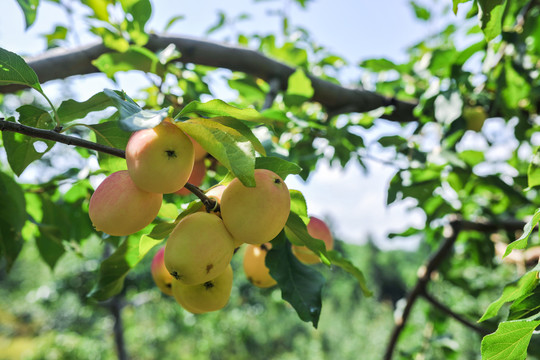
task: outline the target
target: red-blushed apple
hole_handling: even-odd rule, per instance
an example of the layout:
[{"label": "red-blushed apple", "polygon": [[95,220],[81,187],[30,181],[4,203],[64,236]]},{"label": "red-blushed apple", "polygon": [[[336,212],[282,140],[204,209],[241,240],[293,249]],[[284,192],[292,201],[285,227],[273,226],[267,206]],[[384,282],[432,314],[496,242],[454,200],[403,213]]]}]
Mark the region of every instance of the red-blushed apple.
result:
[{"label": "red-blushed apple", "polygon": [[134,183],[126,170],[122,170],[109,175],[97,188],[90,199],[89,208],[89,216],[93,225],[97,231],[102,231],[113,236],[122,236],[134,233],[142,229],[151,223],[158,213],[162,203],[162,194],[146,192],[137,187]]},{"label": "red-blushed apple", "polygon": [[[315,217],[311,216],[307,228],[308,234],[312,237],[324,241],[326,246],[326,250],[333,250],[334,241],[333,237],[329,228],[323,221]],[[320,258],[305,246],[292,245],[292,251],[300,261],[306,264],[314,264],[320,262]]]},{"label": "red-blushed apple", "polygon": [[183,217],[170,234],[166,244],[164,259],[166,268],[173,277],[180,282],[187,285],[201,284],[218,276],[224,271],[231,261],[234,251],[234,240],[223,224],[222,220],[216,215],[204,212],[197,212]]},{"label": "red-blushed apple", "polygon": [[164,253],[165,247],[162,247],[154,256],[151,266],[151,271],[152,277],[154,281],[157,286],[163,293],[167,295],[172,296],[172,283],[174,279],[170,274],[166,268],[164,262]]},{"label": "red-blushed apple", "polygon": [[[200,186],[203,180],[206,173],[206,168],[204,160],[195,161],[191,174],[187,182],[191,184],[196,186]],[[176,194],[186,196],[192,193],[186,188],[184,187],[176,192]]]},{"label": "red-blushed apple", "polygon": [[193,146],[188,136],[174,124],[168,121],[164,121],[153,128],[136,131],[129,139],[125,152],[128,171],[134,183],[143,190],[156,193],[173,193],[181,189],[186,183],[192,171],[194,162],[194,151]]},{"label": "red-blushed apple", "polygon": [[277,284],[276,280],[271,277],[269,270],[266,266],[265,261],[267,252],[272,248],[271,242],[260,245],[247,244],[244,255],[243,262],[244,273],[249,281],[254,285],[261,288],[265,288],[273,286]]},{"label": "red-blushed apple", "polygon": [[195,140],[190,136],[188,135],[193,145],[194,149],[194,158],[196,162],[205,158],[207,154],[207,151]]},{"label": "red-blushed apple", "polygon": [[256,187],[246,187],[236,177],[225,189],[222,196],[220,208],[224,224],[235,240],[236,245],[246,243],[259,245],[271,241],[284,227],[290,212],[290,195],[287,187],[283,180],[274,172],[264,169],[256,169],[254,174]]}]

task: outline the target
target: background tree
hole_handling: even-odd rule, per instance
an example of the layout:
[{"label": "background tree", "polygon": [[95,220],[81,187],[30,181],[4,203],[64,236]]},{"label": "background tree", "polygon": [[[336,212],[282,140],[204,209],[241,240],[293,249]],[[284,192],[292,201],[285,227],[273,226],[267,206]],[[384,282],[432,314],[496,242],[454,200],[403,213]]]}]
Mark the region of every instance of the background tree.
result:
[{"label": "background tree", "polygon": [[[99,316],[106,308],[113,317],[117,357],[178,357],[173,339],[184,338],[183,356],[250,358],[254,352],[274,355],[322,357],[328,353],[356,359],[360,350],[371,358],[413,357],[442,358],[482,357],[520,360],[537,352],[534,331],[538,325],[538,267],[533,245],[539,241],[534,231],[540,218],[537,190],[540,180],[538,145],[538,3],[534,1],[461,1],[430,7],[410,2],[419,22],[441,14],[468,12],[463,21],[450,20],[446,27],[408,49],[409,60],[399,64],[383,58],[366,59],[359,64],[363,81],[353,80],[354,89],[340,83],[345,60],[316,44],[307,31],[294,25],[286,12],[278,7],[282,23],[281,35],[235,34],[234,46],[163,33],[148,33],[146,27],[153,6],[149,1],[54,1],[72,18],[79,16],[74,5],[86,7],[85,25],[100,40],[69,49],[52,49],[37,57],[24,59],[4,48],[0,53],[0,93],[18,95],[1,97],[3,159],[0,175],[0,254],[3,260],[2,299],[23,299],[27,302],[2,300],[12,352],[32,341],[36,358],[113,356],[112,344],[100,341],[106,323]],[[88,218],[88,200],[99,177],[125,167],[123,151],[131,131],[154,126],[168,115],[181,120],[183,129],[210,152],[203,189],[236,176],[249,185],[255,168],[270,168],[285,176],[296,173],[306,180],[321,158],[343,166],[354,160],[366,168],[365,160],[375,158],[396,168],[388,189],[388,205],[410,198],[425,215],[424,225],[390,237],[421,239],[417,254],[380,253],[375,247],[359,249],[337,242],[336,250],[328,251],[306,233],[307,210],[301,193],[292,192],[293,208],[287,224],[288,234],[276,237],[267,263],[280,289],[257,291],[238,279],[230,305],[223,313],[194,318],[158,295],[150,280],[148,260],[179,219],[201,203],[196,197],[167,196],[156,221],[142,232],[126,237],[98,236]],[[129,97],[122,89],[104,89],[80,102],[71,94],[44,102],[35,93],[45,94],[40,82],[100,72],[114,80],[124,71],[143,71],[148,82]],[[226,84],[239,94],[229,102],[213,99],[211,85],[219,68],[231,69]],[[327,266],[304,267],[291,254],[289,241],[309,246]],[[49,48],[60,46],[73,29],[58,27],[46,37]],[[383,120],[399,124],[400,130],[367,143]],[[39,13],[39,2],[19,2],[29,28]],[[322,330],[314,330],[285,313],[291,311],[280,299],[280,291],[301,318]],[[210,33],[243,20],[222,14]],[[37,184],[25,184],[16,180],[24,171],[36,173]],[[501,265],[501,254],[517,266]],[[279,318],[279,328],[268,325],[272,318]],[[506,303],[512,303],[503,316],[498,314]],[[46,265],[54,270],[54,277],[41,269]],[[58,172],[58,159],[68,162]],[[320,296],[324,285],[329,296]],[[381,347],[380,336],[389,338]],[[168,26],[181,19],[173,16]]]}]

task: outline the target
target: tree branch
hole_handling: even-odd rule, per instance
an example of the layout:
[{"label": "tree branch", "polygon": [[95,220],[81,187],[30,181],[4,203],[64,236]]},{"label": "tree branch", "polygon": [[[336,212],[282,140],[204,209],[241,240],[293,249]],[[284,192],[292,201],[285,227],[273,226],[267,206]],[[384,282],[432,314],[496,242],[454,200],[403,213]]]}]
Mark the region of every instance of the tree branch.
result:
[{"label": "tree branch", "polygon": [[[159,51],[173,43],[183,56],[179,61],[238,71],[255,76],[269,82],[273,79],[279,79],[281,90],[286,90],[288,77],[294,72],[295,68],[267,57],[259,52],[250,49],[188,37],[151,34],[146,47],[152,51]],[[413,116],[413,110],[416,104],[399,100],[361,89],[349,89],[309,74],[312,83],[314,94],[311,100],[322,104],[333,116],[340,113],[357,112],[361,113],[387,106],[394,106],[395,110],[392,114],[382,116],[387,119],[400,122],[409,122],[418,120]],[[27,63],[33,68],[41,82],[98,72],[97,68],[92,65],[91,61],[103,54],[113,51],[100,42],[70,49],[56,49],[50,50],[38,56],[25,59]],[[0,86],[0,93],[13,92],[22,88],[18,85]]]},{"label": "tree branch", "polygon": [[440,302],[432,296],[424,289],[424,292],[421,293],[421,296],[425,298],[429,302],[436,308],[445,313],[449,316],[453,318],[467,327],[478,333],[482,336],[484,336],[492,332],[492,331],[479,326],[476,324],[466,319],[462,316],[456,313],[449,308],[447,306]]},{"label": "tree branch", "polygon": [[[72,136],[62,134],[56,131],[36,128],[28,126],[18,123],[4,120],[3,118],[0,118],[0,131],[10,131],[41,139],[53,141],[73,146],[77,146],[104,153],[125,159],[125,151]],[[185,187],[197,196],[203,203],[206,207],[208,211],[216,211],[216,201],[208,197],[197,187],[189,183],[186,183]]]},{"label": "tree branch", "polygon": [[8,131],[20,133],[32,137],[46,140],[50,140],[68,145],[77,146],[97,151],[119,157],[125,158],[125,152],[122,150],[103,145],[72,136],[65,135],[53,130],[48,130],[31,127],[16,122],[6,121],[2,118],[0,118],[0,131]]},{"label": "tree branch", "polygon": [[446,234],[444,242],[437,251],[433,254],[424,267],[419,270],[419,277],[415,286],[408,295],[406,300],[406,304],[402,314],[397,320],[389,341],[384,357],[385,360],[392,360],[393,353],[400,335],[405,326],[413,306],[419,295],[423,294],[432,274],[440,265],[444,259],[451,251],[461,229],[459,220],[453,220],[445,230]]}]

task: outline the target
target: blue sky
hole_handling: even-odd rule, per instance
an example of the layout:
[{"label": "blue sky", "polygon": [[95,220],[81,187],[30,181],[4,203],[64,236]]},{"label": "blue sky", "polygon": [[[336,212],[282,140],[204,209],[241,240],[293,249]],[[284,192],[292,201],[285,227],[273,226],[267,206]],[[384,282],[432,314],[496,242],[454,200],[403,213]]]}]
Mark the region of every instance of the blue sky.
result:
[{"label": "blue sky", "polygon": [[[207,29],[217,21],[218,10],[224,10],[231,19],[242,13],[250,13],[253,17],[236,25],[236,29],[250,33],[257,32],[263,34],[279,31],[281,21],[275,16],[268,16],[269,10],[285,6],[289,12],[292,24],[306,28],[317,42],[346,59],[352,66],[348,73],[352,76],[358,74],[354,66],[363,59],[378,57],[386,57],[398,62],[404,60],[406,47],[440,29],[441,22],[420,22],[416,20],[408,1],[398,0],[364,1],[356,0],[316,0],[309,3],[307,9],[302,9],[292,1],[287,5],[278,1],[268,1],[255,3],[251,0],[237,0],[225,2],[216,0],[195,1],[175,0],[153,0],[154,10],[148,29],[159,32],[170,18],[177,15],[184,15],[185,19],[176,23],[168,32],[203,37]],[[307,198],[309,212],[330,222],[333,230],[338,237],[353,243],[363,243],[371,235],[383,248],[394,247],[384,239],[388,232],[405,230],[410,223],[419,226],[424,221],[421,212],[407,210],[412,204],[407,202],[387,209],[384,204],[387,184],[395,170],[391,167],[368,161],[371,171],[367,175],[355,164],[350,164],[343,170],[329,166],[328,162],[321,162],[316,171],[306,183],[297,178],[288,177],[287,182],[290,188],[302,190]],[[37,55],[45,49],[45,42],[41,35],[50,31],[57,25],[69,26],[69,20],[58,7],[42,0],[36,22],[28,31],[24,31],[24,18],[15,0],[2,0],[3,6],[0,15],[0,46],[23,55]],[[102,76],[76,80],[74,87],[84,89],[80,94],[82,99],[113,84]],[[84,44],[94,39],[84,29],[79,22],[75,22],[78,36],[70,39],[70,45]],[[210,38],[221,41],[231,34],[229,29],[212,34]],[[61,93],[61,84],[53,84],[45,88],[48,93]],[[382,132],[396,131],[398,127],[382,124],[375,131]],[[138,76],[131,74],[126,76],[121,84],[128,87]],[[84,7],[78,7],[76,11],[84,11]],[[438,2],[440,8],[446,4]],[[402,244],[407,248],[411,244]]]}]

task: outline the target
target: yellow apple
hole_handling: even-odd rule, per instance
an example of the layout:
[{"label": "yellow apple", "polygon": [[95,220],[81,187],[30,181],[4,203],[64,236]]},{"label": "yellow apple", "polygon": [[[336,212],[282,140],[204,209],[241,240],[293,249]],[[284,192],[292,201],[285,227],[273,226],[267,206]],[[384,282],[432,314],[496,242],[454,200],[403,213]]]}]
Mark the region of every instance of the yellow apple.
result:
[{"label": "yellow apple", "polygon": [[146,192],[137,187],[134,183],[126,170],[122,170],[109,175],[97,188],[90,199],[89,208],[89,216],[93,225],[97,231],[102,231],[113,236],[125,236],[136,232],[142,229],[151,223],[158,213],[162,203],[162,194]]},{"label": "yellow apple", "polygon": [[[204,160],[194,161],[193,169],[187,182],[191,184],[196,186],[200,186],[203,180],[206,173],[206,166]],[[186,188],[184,187],[177,191],[176,190],[176,194],[186,196],[192,193]]]},{"label": "yellow apple", "polygon": [[220,310],[227,305],[231,293],[233,280],[233,272],[230,263],[223,272],[218,276],[201,284],[193,285],[186,285],[174,280],[172,288],[173,295],[179,304],[183,306],[187,310],[194,313],[201,313]]},{"label": "yellow apple", "polygon": [[213,214],[202,212],[196,212],[185,217],[180,221],[170,234],[166,244],[164,260],[169,273],[180,282],[187,285],[192,285],[204,283],[220,275],[230,263],[234,252],[234,240],[219,217]]},{"label": "yellow apple", "polygon": [[192,171],[194,160],[194,149],[189,137],[176,126],[168,121],[164,121],[152,129],[140,130],[132,134],[126,147],[126,159],[128,171],[135,184],[143,190],[150,192],[166,194],[178,191],[185,185]]},{"label": "yellow apple", "polygon": [[151,271],[152,277],[155,283],[160,290],[165,294],[171,296],[172,294],[172,283],[174,279],[167,270],[164,263],[164,253],[165,247],[162,247],[154,256],[151,266]]},{"label": "yellow apple", "polygon": [[243,260],[243,264],[244,272],[249,281],[254,285],[261,288],[265,288],[273,286],[278,283],[271,276],[269,270],[266,266],[265,261],[267,252],[272,248],[271,242],[260,245],[256,245],[248,244],[246,247]]},{"label": "yellow apple", "polygon": [[221,214],[225,225],[237,243],[261,244],[271,241],[284,227],[290,212],[290,197],[288,189],[281,177],[271,171],[264,169],[255,169],[255,175],[256,187],[245,187],[236,177],[224,190],[221,201]]},{"label": "yellow apple", "polygon": [[[307,226],[308,234],[315,239],[324,240],[327,250],[333,249],[334,241],[333,237],[330,230],[326,224],[321,220],[317,218],[312,216]],[[306,264],[314,264],[320,262],[320,258],[305,246],[292,245],[292,251],[300,261]]]}]

